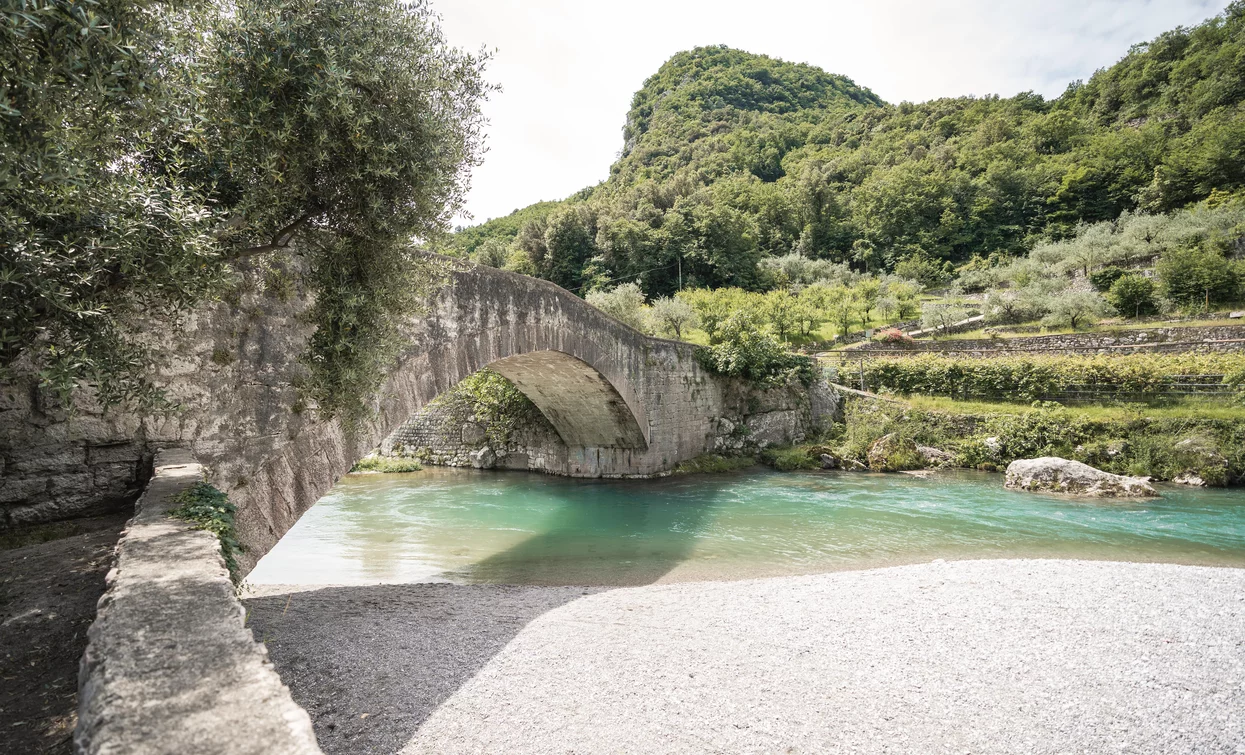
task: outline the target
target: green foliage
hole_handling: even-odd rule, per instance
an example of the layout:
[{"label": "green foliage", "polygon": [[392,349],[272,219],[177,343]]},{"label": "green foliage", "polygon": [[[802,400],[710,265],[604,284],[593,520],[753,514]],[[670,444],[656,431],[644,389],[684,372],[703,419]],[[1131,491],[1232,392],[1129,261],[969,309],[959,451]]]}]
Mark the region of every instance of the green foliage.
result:
[{"label": "green foliage", "polygon": [[1107,294],[1107,300],[1118,312],[1128,317],[1138,317],[1158,312],[1155,283],[1142,275],[1129,274],[1118,277],[1112,284]]},{"label": "green foliage", "polygon": [[916,281],[927,287],[936,287],[948,281],[951,276],[950,263],[946,262],[940,263],[934,261],[923,255],[913,254],[898,261],[894,268],[894,273],[898,276]]},{"label": "green foliage", "polygon": [[1128,272],[1121,268],[1113,266],[1111,266],[1092,272],[1089,276],[1089,280],[1096,290],[1100,292],[1107,292],[1117,280],[1126,275]]},{"label": "green foliage", "polygon": [[225,493],[205,482],[199,482],[174,496],[171,501],[181,505],[168,512],[169,516],[193,523],[195,529],[209,531],[219,539],[221,553],[234,585],[239,584],[241,577],[236,557],[245,550],[237,538],[235,526],[236,507],[229,501]]},{"label": "green foliage", "polygon": [[310,371],[302,388],[305,395],[315,401],[323,416],[339,415],[351,426],[370,416],[372,398],[383,383],[387,368],[396,360],[405,344],[400,328],[403,318],[421,310],[443,279],[444,271],[438,264],[429,264],[412,248],[343,240],[335,243],[343,248],[323,251],[312,258],[311,280],[319,293],[308,315],[318,324],[304,359]]},{"label": "green foliage", "polygon": [[725,456],[717,454],[702,454],[688,461],[682,462],[673,470],[673,474],[699,474],[703,473],[714,474],[732,472],[755,465],[755,458],[748,456]]},{"label": "green foliage", "polygon": [[1218,251],[1201,248],[1184,248],[1165,251],[1156,268],[1166,296],[1175,303],[1190,307],[1204,306],[1234,300],[1239,293],[1241,284],[1241,272]]},{"label": "green foliage", "polygon": [[807,446],[795,446],[793,447],[773,447],[763,450],[760,455],[761,462],[782,472],[820,469],[820,463],[812,454]]},{"label": "green foliage", "polygon": [[1141,413],[1127,413],[1122,417],[1104,417],[1088,409],[1069,408],[1047,402],[1010,412],[963,410],[924,411],[907,406],[878,402],[851,401],[847,404],[844,422],[833,450],[843,459],[865,462],[868,449],[880,438],[891,433],[954,454],[957,466],[999,471],[1016,459],[1055,456],[1077,460],[1116,474],[1146,475],[1165,481],[1184,474],[1196,474],[1212,485],[1239,484],[1245,477],[1245,430],[1238,420],[1202,416],[1194,409],[1175,416],[1149,417]]},{"label": "green foliage", "polygon": [[[724,48],[700,48],[675,55],[638,91],[628,114],[623,151],[608,180],[562,203],[590,214],[597,229],[594,252],[576,255],[614,279],[637,280],[650,298],[678,290],[680,262],[685,284],[694,287],[784,288],[809,281],[797,264],[767,262],[796,256],[875,272],[896,269],[930,287],[945,282],[949,262],[1016,256],[1040,243],[1086,236],[1059,252],[1059,274],[1092,269],[1144,253],[1155,237],[1143,229],[1154,216],[1212,196],[1245,188],[1245,66],[1245,5],[1237,1],[1203,25],[1173,31],[1132,49],[1124,59],[1050,101],[1031,93],[889,105],[848,80],[811,68]],[[486,237],[521,238],[512,216],[464,232],[464,248]],[[1127,235],[1124,246],[1106,237]],[[1113,225],[1125,213],[1127,229]],[[1113,226],[1083,233],[1102,222]]]},{"label": "green foliage", "polygon": [[509,259],[510,250],[499,238],[489,238],[471,254],[471,260],[475,263],[489,267],[498,268],[504,267]]},{"label": "green foliage", "polygon": [[447,419],[446,431],[459,432],[463,423],[473,416],[476,422],[485,428],[490,445],[498,449],[506,447],[514,430],[531,423],[545,419],[533,402],[512,383],[499,373],[486,368],[468,377],[435,399],[434,404],[454,407]]},{"label": "green foliage", "polygon": [[426,5],[392,0],[291,0],[218,4],[50,0],[5,9],[0,37],[0,369],[9,370],[27,354],[45,385],[66,400],[77,384],[96,384],[106,404],[127,400],[153,407],[161,398],[148,379],[155,356],[131,337],[140,316],[172,317],[224,291],[237,270],[297,247],[310,258],[320,329],[309,358],[322,410],[361,413],[338,388],[364,390],[376,380],[342,381],[384,365],[392,351],[389,341],[365,327],[334,324],[338,314],[396,320],[411,313],[397,306],[418,299],[387,292],[362,305],[353,301],[380,271],[408,283],[425,263],[408,249],[411,237],[433,238],[448,226],[466,191],[468,171],[480,155],[481,101],[491,89],[481,80],[483,60],[448,47]]},{"label": "green foliage", "polygon": [[882,472],[898,472],[924,468],[926,461],[906,432],[898,431],[883,436],[871,445],[867,454],[870,470]]},{"label": "green foliage", "polygon": [[586,297],[587,303],[613,318],[643,333],[646,328],[645,297],[638,284],[632,282],[619,285],[610,291],[594,291]]},{"label": "green foliage", "polygon": [[696,349],[696,357],[701,366],[713,373],[745,379],[761,385],[784,385],[795,379],[806,385],[811,385],[815,378],[815,364],[811,358],[787,352],[774,337],[758,329],[745,313],[740,312],[727,318],[719,329],[719,343]]},{"label": "green foliage", "polygon": [[408,473],[422,471],[422,466],[413,458],[380,456],[372,455],[359,460],[351,469],[352,473],[370,472],[383,473]]},{"label": "green foliage", "polygon": [[1139,354],[1108,356],[1058,356],[1036,355],[978,358],[922,354],[897,358],[882,358],[866,361],[863,366],[865,382],[875,390],[884,390],[906,395],[929,395],[994,398],[1029,401],[1061,393],[1074,385],[1099,384],[1112,387],[1119,394],[1162,397],[1176,376],[1220,374],[1231,377],[1245,367],[1245,355],[1232,353],[1186,353],[1182,354]]}]

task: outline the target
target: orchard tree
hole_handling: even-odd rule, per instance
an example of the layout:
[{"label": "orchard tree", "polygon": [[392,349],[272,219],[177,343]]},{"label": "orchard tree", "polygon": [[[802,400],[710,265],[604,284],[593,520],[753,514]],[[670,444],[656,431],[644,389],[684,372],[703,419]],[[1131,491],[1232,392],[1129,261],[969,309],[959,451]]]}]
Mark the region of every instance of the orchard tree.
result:
[{"label": "orchard tree", "polygon": [[641,332],[646,332],[645,296],[637,283],[630,282],[619,285],[608,291],[595,291],[588,294],[586,298],[587,303],[619,321]]},{"label": "orchard tree", "polygon": [[1107,300],[1117,311],[1125,316],[1136,317],[1157,313],[1155,298],[1155,283],[1142,275],[1128,274],[1116,279],[1106,295]]},{"label": "orchard tree", "polygon": [[747,297],[747,293],[738,288],[710,289],[687,289],[678,293],[677,298],[687,302],[695,312],[702,328],[709,337],[711,343],[716,343],[723,323],[740,309],[741,302]]},{"label": "orchard tree", "polygon": [[934,330],[935,336],[947,333],[952,326],[963,321],[971,316],[971,310],[964,306],[952,302],[940,301],[926,302],[921,308],[921,323],[923,328]]},{"label": "orchard tree", "polygon": [[838,327],[840,336],[845,336],[850,332],[852,323],[856,318],[860,310],[859,302],[851,289],[841,285],[828,286],[824,293],[825,310],[831,322]]},{"label": "orchard tree", "polygon": [[669,297],[661,297],[653,301],[648,314],[654,330],[661,335],[681,340],[685,331],[696,326],[698,322],[697,314],[690,304],[681,298]]},{"label": "orchard tree", "polygon": [[1077,328],[1093,324],[1100,318],[1112,313],[1112,308],[1099,292],[1091,291],[1073,290],[1069,289],[1055,296],[1049,303],[1049,313],[1041,321],[1048,326]]},{"label": "orchard tree", "polygon": [[799,315],[797,299],[786,290],[780,289],[764,294],[760,301],[760,310],[764,319],[772,328],[782,341],[786,341],[789,333],[798,328],[799,324]]},{"label": "orchard tree", "polygon": [[129,400],[150,408],[161,398],[146,376],[156,356],[130,337],[138,315],[173,315],[224,291],[236,269],[301,254],[314,298],[307,390],[324,413],[357,416],[401,346],[397,323],[424,303],[436,277],[410,243],[442,234],[462,204],[470,172],[481,154],[481,104],[492,88],[482,80],[486,57],[463,53],[447,45],[427,5],[396,0],[241,0],[219,3],[49,0],[6,10],[0,30],[0,368],[12,375],[21,361],[66,402],[76,385],[93,383],[106,403]]}]

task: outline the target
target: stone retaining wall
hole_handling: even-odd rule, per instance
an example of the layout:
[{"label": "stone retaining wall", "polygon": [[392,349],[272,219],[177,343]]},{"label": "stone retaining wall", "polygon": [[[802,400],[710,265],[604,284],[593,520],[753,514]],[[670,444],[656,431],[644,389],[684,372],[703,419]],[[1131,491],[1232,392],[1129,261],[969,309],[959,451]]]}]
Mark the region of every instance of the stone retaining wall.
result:
[{"label": "stone retaining wall", "polygon": [[551,424],[539,412],[535,412],[507,434],[505,442],[497,442],[493,426],[473,415],[471,403],[459,397],[444,395],[420,411],[382,444],[380,454],[414,458],[427,465],[555,472],[565,467],[567,460],[567,447]]},{"label": "stone retaining wall", "polygon": [[924,352],[945,353],[1005,351],[1026,352],[1064,352],[1075,353],[1098,350],[1129,352],[1133,350],[1166,351],[1181,351],[1194,349],[1221,350],[1245,350],[1245,325],[1127,329],[1092,333],[1058,334],[1018,338],[963,339],[940,341],[924,341],[913,343],[869,343],[851,351],[858,352],[920,353]]},{"label": "stone retaining wall", "polygon": [[176,505],[169,499],[203,478],[204,470],[187,451],[173,450],[156,455],[153,475],[118,543],[115,567],[110,571],[81,665],[79,684],[79,718],[74,737],[75,752],[91,755],[166,755],[171,752],[204,755],[319,755],[309,715],[295,702],[268,659],[265,647],[253,639],[221,556],[217,536],[167,516]]}]

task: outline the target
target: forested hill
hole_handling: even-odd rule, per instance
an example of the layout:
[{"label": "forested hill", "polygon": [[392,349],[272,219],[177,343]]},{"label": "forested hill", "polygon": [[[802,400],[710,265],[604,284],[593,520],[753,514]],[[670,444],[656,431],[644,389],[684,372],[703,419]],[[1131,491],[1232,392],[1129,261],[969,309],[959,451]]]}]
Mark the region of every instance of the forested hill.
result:
[{"label": "forested hill", "polygon": [[624,149],[608,180],[560,202],[543,202],[454,235],[444,251],[547,278],[581,292],[619,280],[637,280],[650,297],[675,291],[681,269],[683,285],[756,287],[760,257],[798,252],[806,257],[850,262],[861,269],[886,270],[914,255],[941,265],[980,256],[1022,254],[1042,239],[1066,237],[1081,223],[1115,219],[1123,210],[1169,211],[1219,192],[1245,188],[1245,2],[1237,2],[1201,26],[1173,30],[1131,49],[1123,59],[1051,101],[1029,92],[1012,97],[957,98],[889,106],[864,87],[816,68],[724,48],[700,48],[673,56],[636,94],[624,128]]}]

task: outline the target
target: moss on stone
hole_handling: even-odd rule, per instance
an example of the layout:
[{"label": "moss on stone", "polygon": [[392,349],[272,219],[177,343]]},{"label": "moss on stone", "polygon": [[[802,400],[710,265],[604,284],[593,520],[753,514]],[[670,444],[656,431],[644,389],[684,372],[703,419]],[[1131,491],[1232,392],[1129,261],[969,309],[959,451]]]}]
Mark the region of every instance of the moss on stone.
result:
[{"label": "moss on stone", "polygon": [[237,538],[235,526],[236,507],[229,501],[226,494],[206,482],[199,482],[174,496],[171,501],[182,505],[168,512],[169,516],[193,523],[195,529],[208,531],[216,535],[220,543],[220,549],[231,579],[235,585],[239,584],[241,577],[236,557],[245,550]]}]

